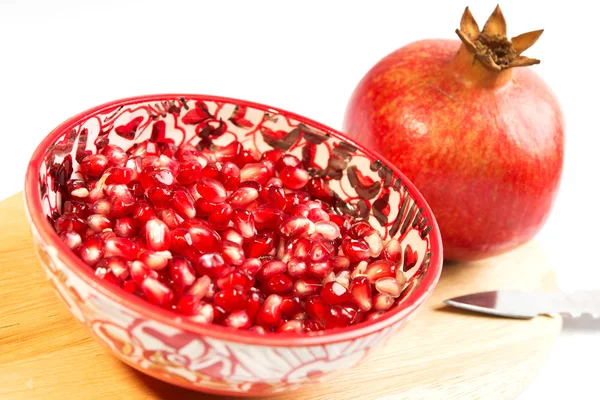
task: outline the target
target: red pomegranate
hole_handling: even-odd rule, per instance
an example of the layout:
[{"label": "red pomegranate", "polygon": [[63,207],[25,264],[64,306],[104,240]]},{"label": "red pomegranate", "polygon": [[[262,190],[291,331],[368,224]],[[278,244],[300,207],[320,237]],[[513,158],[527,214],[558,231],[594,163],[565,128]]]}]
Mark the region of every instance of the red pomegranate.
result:
[{"label": "red pomegranate", "polygon": [[379,152],[401,169],[419,188],[432,208],[440,226],[446,260],[465,261],[480,259],[505,252],[529,240],[539,231],[549,214],[559,187],[564,153],[563,118],[557,100],[542,79],[527,67],[540,62],[520,55],[540,37],[542,30],[525,33],[509,40],[506,36],[506,23],[498,6],[481,31],[467,7],[464,13],[457,34],[461,40],[423,40],[404,46],[384,58],[369,71],[356,88],[347,108],[344,123],[345,132],[359,142]]}]

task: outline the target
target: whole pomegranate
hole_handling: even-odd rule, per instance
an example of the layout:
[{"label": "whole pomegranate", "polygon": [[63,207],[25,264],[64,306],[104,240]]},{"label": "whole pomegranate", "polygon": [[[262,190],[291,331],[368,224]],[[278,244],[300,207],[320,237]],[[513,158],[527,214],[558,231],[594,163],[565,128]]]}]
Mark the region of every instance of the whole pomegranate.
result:
[{"label": "whole pomegranate", "polygon": [[481,31],[467,7],[464,13],[457,34],[461,40],[426,40],[415,42],[397,50],[384,58],[370,70],[355,89],[346,111],[344,129],[350,137],[382,154],[404,172],[418,187],[432,208],[440,226],[446,260],[466,261],[480,259],[507,251],[527,241],[537,233],[547,218],[558,190],[562,170],[564,146],[562,114],[556,99],[547,85],[532,71],[526,67],[540,62],[520,55],[540,37],[542,30],[522,34],[509,40],[506,36],[506,23],[498,6]]}]

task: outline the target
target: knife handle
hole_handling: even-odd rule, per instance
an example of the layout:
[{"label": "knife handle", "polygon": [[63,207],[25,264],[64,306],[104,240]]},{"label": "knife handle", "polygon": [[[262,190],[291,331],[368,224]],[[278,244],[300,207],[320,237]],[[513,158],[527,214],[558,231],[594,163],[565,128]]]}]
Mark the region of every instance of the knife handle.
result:
[{"label": "knife handle", "polygon": [[548,314],[556,313],[567,314],[573,318],[577,318],[583,315],[590,315],[594,318],[600,318],[600,290],[593,291],[556,292],[555,291],[550,299],[551,308],[553,312],[549,312]]}]

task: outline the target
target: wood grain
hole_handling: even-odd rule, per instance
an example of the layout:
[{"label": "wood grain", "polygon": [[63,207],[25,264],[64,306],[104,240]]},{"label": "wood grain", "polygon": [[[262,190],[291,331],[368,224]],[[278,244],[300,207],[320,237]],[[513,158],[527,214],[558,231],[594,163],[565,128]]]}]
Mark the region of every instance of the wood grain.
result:
[{"label": "wood grain", "polygon": [[[433,295],[414,319],[382,348],[376,351],[357,367],[343,374],[333,381],[292,393],[276,396],[271,399],[339,400],[353,399],[513,399],[531,382],[545,360],[561,328],[561,320],[543,317],[528,321],[493,318],[451,310],[443,306],[443,299],[471,292],[501,288],[551,288],[554,284],[554,277],[540,248],[533,242],[506,255],[478,263],[446,265],[439,284]],[[86,330],[69,314],[52,291],[35,257],[20,193],[0,203],[0,383],[0,399],[42,398],[46,399],[133,398],[224,399],[178,388],[146,376],[120,362],[90,337]]]}]

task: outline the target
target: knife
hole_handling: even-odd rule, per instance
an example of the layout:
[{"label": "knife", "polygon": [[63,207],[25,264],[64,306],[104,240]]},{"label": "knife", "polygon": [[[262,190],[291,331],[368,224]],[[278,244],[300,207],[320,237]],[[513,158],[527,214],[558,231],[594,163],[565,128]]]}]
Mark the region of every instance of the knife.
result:
[{"label": "knife", "polygon": [[600,318],[600,290],[567,292],[555,291],[550,292],[510,290],[493,291],[470,294],[445,300],[445,304],[462,309],[503,317],[523,319],[530,319],[540,315],[548,315],[553,316],[559,314],[577,318],[583,315],[590,315],[594,318]]}]

